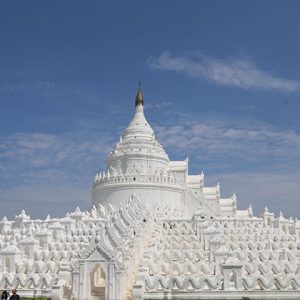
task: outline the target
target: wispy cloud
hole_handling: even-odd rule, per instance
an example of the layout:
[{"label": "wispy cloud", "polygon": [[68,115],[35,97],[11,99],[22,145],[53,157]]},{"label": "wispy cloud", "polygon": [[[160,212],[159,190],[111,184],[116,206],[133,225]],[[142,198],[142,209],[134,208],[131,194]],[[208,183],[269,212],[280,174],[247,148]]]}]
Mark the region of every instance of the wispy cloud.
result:
[{"label": "wispy cloud", "polygon": [[0,85],[0,93],[8,92],[11,93],[27,93],[32,95],[32,94],[36,95],[36,94],[45,96],[49,96],[54,95],[56,90],[56,86],[54,82],[48,81],[39,81],[35,82],[24,82],[12,84],[4,84]]},{"label": "wispy cloud", "polygon": [[[95,140],[93,135],[85,137],[68,134],[56,135],[52,134],[30,133],[16,133],[2,140],[0,144],[1,151],[0,158],[2,168],[8,172],[19,172],[23,182],[40,183],[41,181],[48,182],[58,182],[61,178],[65,182],[68,177],[71,181],[85,181],[90,174],[92,168],[94,169],[93,163],[99,155],[105,155],[111,147],[112,140],[107,136]],[[6,176],[5,172],[0,174]]]},{"label": "wispy cloud", "polygon": [[52,217],[63,216],[69,211],[73,211],[78,205],[82,209],[86,209],[91,206],[91,198],[89,197],[91,188],[90,186],[74,184],[66,184],[64,181],[60,184],[53,185],[46,182],[42,184],[24,184],[12,186],[0,192],[0,198],[1,218],[5,215],[10,218],[14,216],[24,209],[34,218],[45,218],[49,213]]},{"label": "wispy cloud", "polygon": [[36,217],[45,215],[49,212],[54,215],[64,215],[67,211],[79,206],[86,208],[91,204],[91,189],[94,176],[97,172],[105,167],[105,159],[107,154],[111,149],[113,140],[108,133],[100,136],[94,132],[87,134],[75,132],[59,134],[33,133],[16,133],[2,139],[0,143],[0,209],[2,217],[5,214],[10,217],[17,213],[20,209],[25,208]]},{"label": "wispy cloud", "polygon": [[153,70],[172,71],[180,73],[196,79],[205,79],[218,85],[238,87],[246,89],[267,90],[286,92],[294,92],[300,89],[300,82],[294,80],[282,78],[273,74],[272,72],[262,70],[252,61],[245,59],[233,59],[223,60],[200,55],[190,57],[186,56],[175,56],[168,52],[163,52],[158,58],[150,58],[146,61]]},{"label": "wispy cloud", "polygon": [[299,216],[298,212],[300,208],[299,200],[300,188],[299,184],[300,172],[300,136],[296,131],[280,129],[267,123],[252,119],[232,119],[219,115],[208,115],[178,114],[176,124],[156,125],[157,136],[164,146],[171,158],[183,159],[185,154],[190,155],[190,172],[195,174],[204,171],[206,175],[205,180],[207,185],[215,185],[217,181],[221,183],[221,190],[223,197],[230,196],[233,192],[237,193],[239,208],[247,208],[251,202],[257,214],[266,206],[271,210],[277,213],[282,210],[286,216]]},{"label": "wispy cloud", "polygon": [[300,172],[296,170],[295,172],[286,172],[286,170],[281,172],[230,172],[222,174],[213,174],[206,177],[206,183],[209,184],[221,183],[221,193],[224,195],[229,195],[235,192],[238,198],[238,207],[241,209],[246,209],[252,202],[255,214],[260,214],[266,206],[273,212],[277,214],[281,211],[283,212],[285,217],[299,217],[299,213],[300,205],[299,200],[300,188],[299,184]]},{"label": "wispy cloud", "polygon": [[172,106],[173,103],[170,101],[154,102],[152,102],[148,101],[145,105],[145,109],[149,110],[152,109],[158,109],[158,110]]},{"label": "wispy cloud", "polygon": [[230,168],[239,169],[243,168],[268,169],[279,169],[286,165],[290,168],[300,166],[300,135],[294,131],[279,129],[266,123],[260,122],[252,119],[236,120],[223,118],[219,116],[199,116],[191,115],[183,115],[177,118],[177,125],[172,124],[161,126],[156,126],[159,138],[170,152],[178,152],[178,149],[199,159],[206,166],[217,170],[221,167],[228,170]]}]

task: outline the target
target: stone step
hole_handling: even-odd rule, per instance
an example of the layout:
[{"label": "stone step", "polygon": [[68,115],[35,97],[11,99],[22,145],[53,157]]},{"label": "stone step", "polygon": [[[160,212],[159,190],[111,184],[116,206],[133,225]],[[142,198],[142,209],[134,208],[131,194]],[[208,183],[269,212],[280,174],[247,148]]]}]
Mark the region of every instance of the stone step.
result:
[{"label": "stone step", "polygon": [[97,299],[101,300],[105,300],[105,290],[104,288],[100,288],[98,289],[97,289],[93,291],[92,291],[91,295],[97,297]]}]

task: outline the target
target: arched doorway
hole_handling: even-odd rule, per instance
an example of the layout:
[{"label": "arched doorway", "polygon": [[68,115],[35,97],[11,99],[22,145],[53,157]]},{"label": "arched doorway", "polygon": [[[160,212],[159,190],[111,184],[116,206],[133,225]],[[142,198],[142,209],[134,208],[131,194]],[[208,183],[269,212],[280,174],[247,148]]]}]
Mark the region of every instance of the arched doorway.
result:
[{"label": "arched doorway", "polygon": [[92,296],[91,298],[96,300],[105,300],[105,274],[99,263],[97,263],[90,273],[91,295]]}]

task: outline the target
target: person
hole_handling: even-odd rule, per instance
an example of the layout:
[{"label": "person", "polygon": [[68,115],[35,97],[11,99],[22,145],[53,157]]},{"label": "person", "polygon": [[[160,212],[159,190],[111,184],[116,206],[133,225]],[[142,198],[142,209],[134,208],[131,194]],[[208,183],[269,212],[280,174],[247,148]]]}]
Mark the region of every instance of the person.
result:
[{"label": "person", "polygon": [[1,299],[8,299],[9,295],[7,291],[5,290],[2,292]]},{"label": "person", "polygon": [[20,296],[17,294],[17,290],[15,289],[12,290],[12,296],[11,294],[10,300],[20,300]]}]

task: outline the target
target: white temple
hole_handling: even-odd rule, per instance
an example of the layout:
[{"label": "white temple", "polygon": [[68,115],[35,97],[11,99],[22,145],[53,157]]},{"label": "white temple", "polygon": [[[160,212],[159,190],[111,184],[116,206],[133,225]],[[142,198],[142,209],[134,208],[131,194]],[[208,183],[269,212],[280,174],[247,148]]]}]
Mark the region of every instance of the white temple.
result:
[{"label": "white temple", "polygon": [[171,161],[144,116],[144,100],[140,87],[135,100],[135,113],[132,120],[109,155],[106,170],[96,175],[93,187],[93,205],[87,212],[78,209],[61,219],[48,217],[44,220],[33,220],[23,211],[11,221],[4,217],[0,222],[0,289],[17,288],[21,296],[43,296],[58,300],[78,300],[103,299],[107,300],[154,299],[240,299],[247,296],[251,299],[300,299],[300,221],[287,219],[281,214],[277,217],[266,208],[261,217],[253,216],[251,205],[247,210],[238,210],[236,196],[221,198],[219,185],[212,187],[204,187],[204,174],[190,175],[188,171],[189,160]]}]

